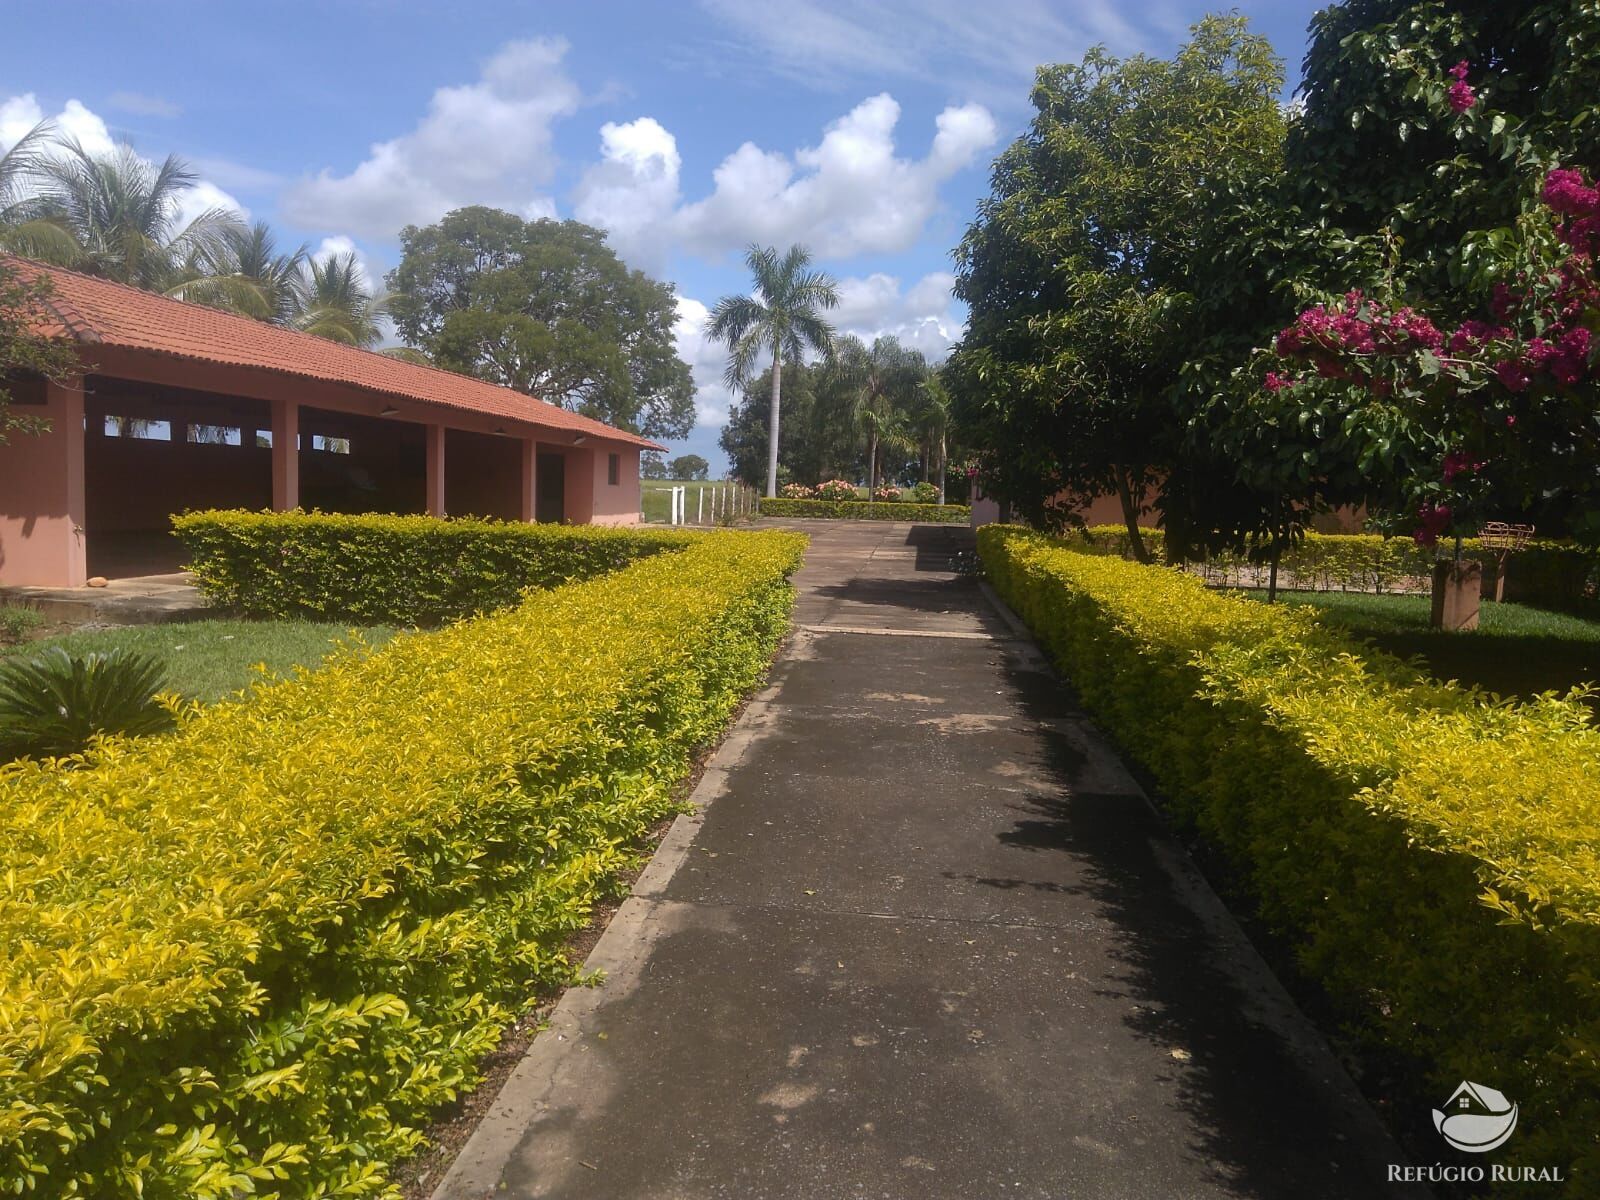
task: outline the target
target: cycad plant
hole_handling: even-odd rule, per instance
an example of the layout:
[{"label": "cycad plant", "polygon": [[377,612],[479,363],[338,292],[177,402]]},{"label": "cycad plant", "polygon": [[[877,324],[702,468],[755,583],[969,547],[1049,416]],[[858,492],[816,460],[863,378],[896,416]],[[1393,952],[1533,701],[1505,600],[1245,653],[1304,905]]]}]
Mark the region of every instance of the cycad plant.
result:
[{"label": "cycad plant", "polygon": [[103,653],[73,654],[60,646],[0,662],[0,762],[25,755],[58,756],[82,752],[95,734],[149,734],[172,727],[173,712],[157,698],[166,680],[162,664],[148,656],[121,649]]}]

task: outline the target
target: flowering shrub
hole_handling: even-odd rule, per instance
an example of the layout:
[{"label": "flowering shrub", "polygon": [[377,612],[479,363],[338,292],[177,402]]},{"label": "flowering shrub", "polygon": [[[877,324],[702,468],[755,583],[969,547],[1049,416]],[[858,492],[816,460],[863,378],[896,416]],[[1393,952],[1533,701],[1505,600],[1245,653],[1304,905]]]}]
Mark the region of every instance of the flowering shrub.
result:
[{"label": "flowering shrub", "polygon": [[872,500],[879,502],[898,502],[901,497],[901,489],[890,485],[877,487],[872,493]]},{"label": "flowering shrub", "polygon": [[[1364,464],[1391,469],[1400,477],[1399,504],[1415,515],[1415,537],[1426,545],[1445,535],[1471,533],[1484,518],[1556,503],[1563,505],[1575,536],[1600,539],[1600,478],[1591,465],[1600,457],[1600,428],[1594,423],[1592,393],[1597,345],[1591,329],[1600,323],[1600,292],[1593,258],[1600,245],[1600,191],[1575,169],[1550,170],[1542,185],[1543,211],[1528,220],[1503,258],[1488,313],[1445,330],[1422,312],[1356,291],[1306,310],[1275,341],[1278,366],[1264,375],[1267,392],[1307,407],[1331,391],[1356,398],[1346,430],[1365,440]],[[1471,90],[1458,73],[1456,96],[1470,108]]]},{"label": "flowering shrub", "polygon": [[971,515],[970,506],[950,504],[882,503],[856,499],[835,501],[777,498],[762,498],[759,507],[761,515],[771,517],[860,520],[880,520],[910,522],[969,523]]},{"label": "flowering shrub", "polygon": [[814,497],[815,489],[807,485],[796,483],[784,484],[780,489],[780,493],[783,498],[794,499],[809,499]]},{"label": "flowering shrub", "polygon": [[919,482],[910,489],[910,501],[921,504],[937,504],[939,500],[939,490],[934,484],[927,482]]},{"label": "flowering shrub", "polygon": [[814,499],[829,501],[853,501],[858,499],[857,489],[854,485],[842,480],[835,479],[820,483],[814,490]]}]

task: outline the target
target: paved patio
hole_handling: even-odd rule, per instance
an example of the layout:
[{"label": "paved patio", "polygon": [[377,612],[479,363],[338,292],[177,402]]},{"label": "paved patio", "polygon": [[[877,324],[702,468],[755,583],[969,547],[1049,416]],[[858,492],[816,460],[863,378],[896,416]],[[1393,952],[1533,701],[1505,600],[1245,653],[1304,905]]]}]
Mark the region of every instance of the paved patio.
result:
[{"label": "paved patio", "polygon": [[716,755],[696,794],[697,812],[680,819],[589,959],[607,982],[567,994],[435,1195],[440,1199],[825,1198],[1367,1198],[1390,1195],[1385,1164],[1404,1161],[1324,1045],[1273,979],[1101,736],[1071,703],[1034,648],[949,560],[971,533],[932,526],[815,523],[791,639],[770,680]]}]

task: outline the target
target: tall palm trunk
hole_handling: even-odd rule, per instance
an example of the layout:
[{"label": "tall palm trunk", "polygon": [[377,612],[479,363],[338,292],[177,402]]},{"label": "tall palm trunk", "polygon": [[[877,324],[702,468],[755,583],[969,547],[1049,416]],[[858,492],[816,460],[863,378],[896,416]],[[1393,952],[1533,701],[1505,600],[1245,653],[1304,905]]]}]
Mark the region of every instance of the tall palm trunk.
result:
[{"label": "tall palm trunk", "polygon": [[869,434],[868,451],[868,467],[869,471],[868,484],[868,499],[872,499],[872,493],[876,490],[877,470],[877,454],[878,438],[874,432]]},{"label": "tall palm trunk", "polygon": [[773,498],[777,496],[777,484],[782,360],[781,355],[781,347],[775,341],[773,349],[773,377],[771,395],[769,426],[769,447],[766,497]]},{"label": "tall palm trunk", "polygon": [[938,455],[938,503],[943,506],[946,502],[946,436],[942,431],[939,436]]}]

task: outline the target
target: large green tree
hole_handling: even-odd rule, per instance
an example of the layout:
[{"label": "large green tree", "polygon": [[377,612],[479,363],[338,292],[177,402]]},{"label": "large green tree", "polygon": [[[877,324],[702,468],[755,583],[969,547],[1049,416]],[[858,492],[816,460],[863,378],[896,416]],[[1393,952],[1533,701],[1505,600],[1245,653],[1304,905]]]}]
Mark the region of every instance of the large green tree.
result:
[{"label": "large green tree", "polygon": [[677,354],[673,330],[677,314],[674,288],[620,262],[600,231],[574,221],[527,220],[492,208],[470,207],[453,211],[436,224],[401,231],[402,262],[388,277],[388,305],[401,338],[441,366],[469,373],[650,437],[683,437],[695,419],[690,369]]},{"label": "large green tree", "polygon": [[826,356],[832,352],[833,329],[820,313],[839,304],[835,281],[827,274],[810,269],[811,254],[804,246],[794,245],[781,256],[775,248],[751,246],[745,255],[755,293],[722,297],[712,311],[708,334],[729,347],[730,355],[725,377],[730,387],[745,388],[757,372],[759,360],[769,355],[772,362],[766,482],[766,496],[777,495],[783,373],[784,362],[800,362],[808,349]]},{"label": "large green tree", "polygon": [[1106,493],[1119,496],[1136,554],[1147,557],[1137,526],[1145,492],[1181,462],[1184,421],[1172,399],[1193,330],[1197,281],[1211,268],[1200,257],[1204,229],[1215,219],[1214,188],[1217,180],[1272,172],[1282,154],[1281,65],[1265,38],[1250,34],[1243,17],[1207,17],[1173,59],[1115,58],[1096,48],[1080,63],[1042,67],[1032,94],[1036,118],[994,166],[992,189],[957,252],[957,295],[970,306],[969,328],[947,372],[958,423],[981,455],[987,488],[1032,520],[1057,524],[1069,519],[1073,503]]}]

